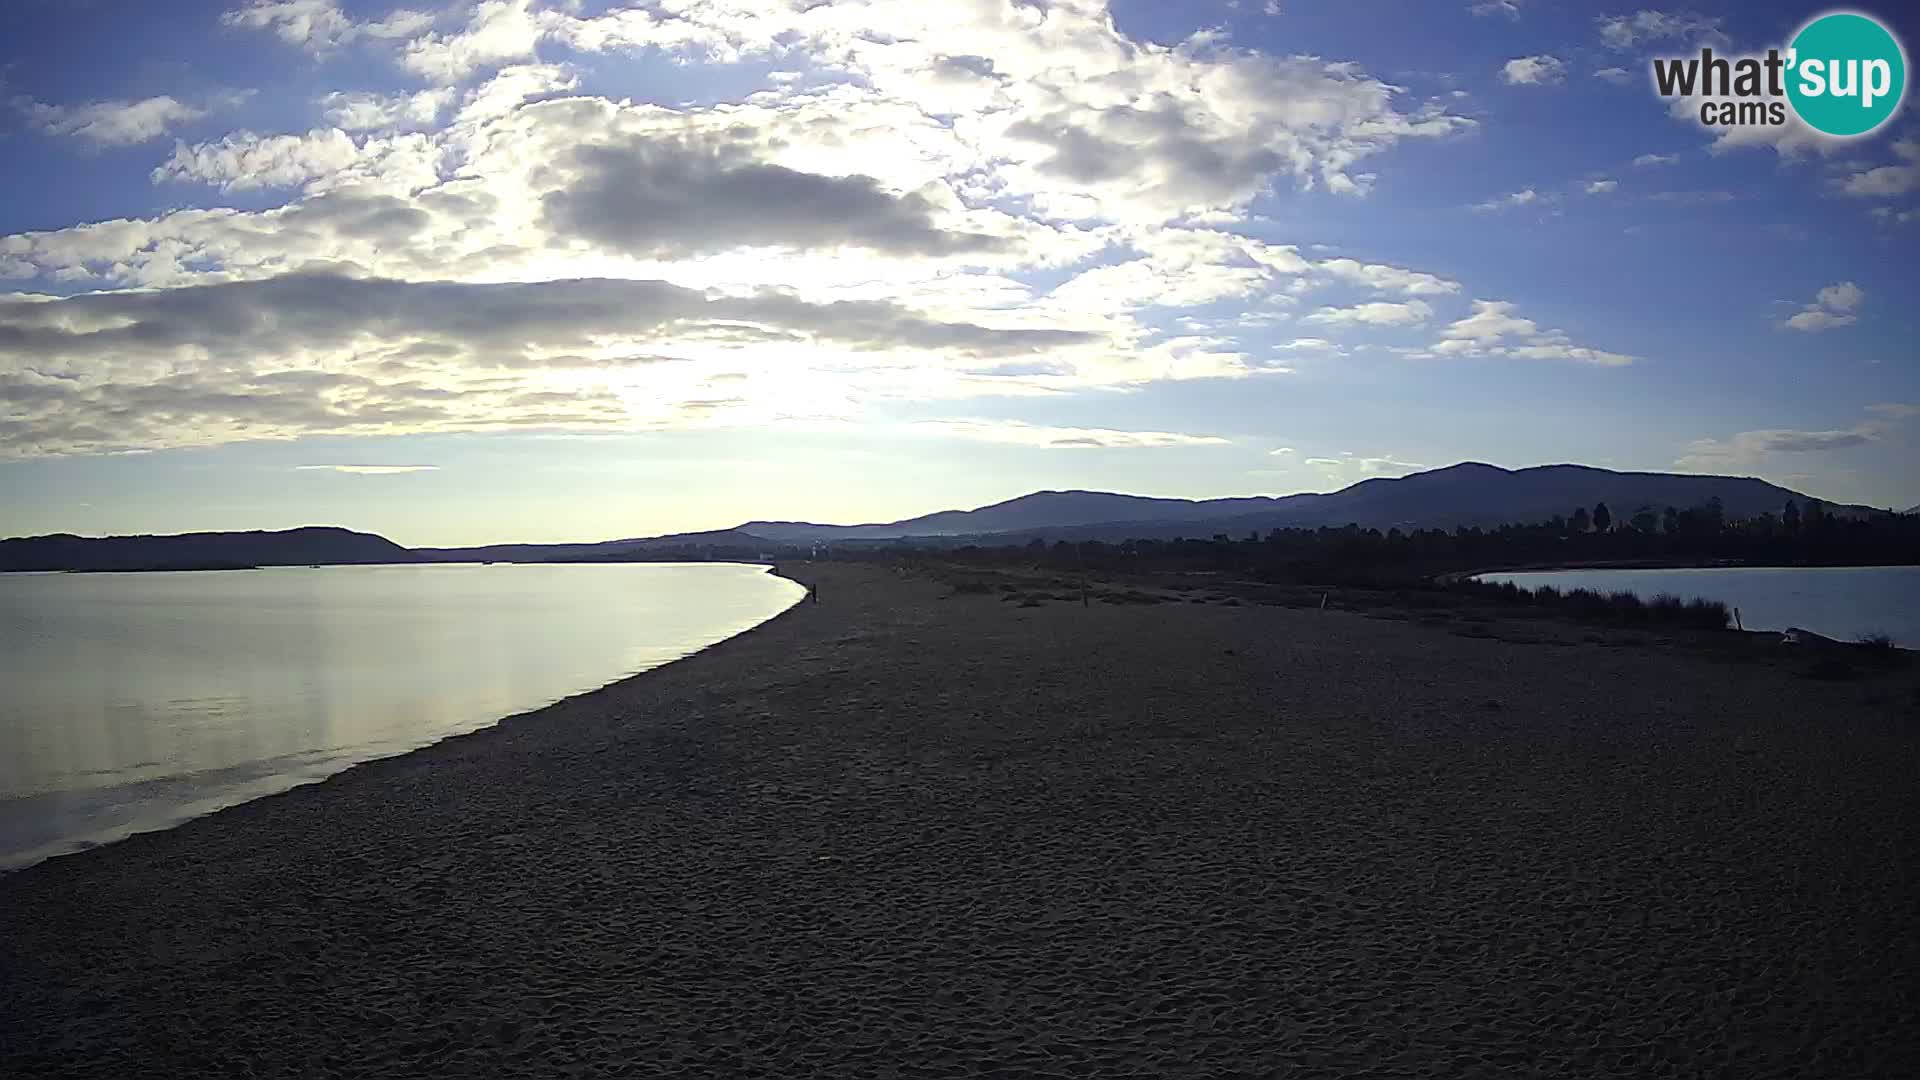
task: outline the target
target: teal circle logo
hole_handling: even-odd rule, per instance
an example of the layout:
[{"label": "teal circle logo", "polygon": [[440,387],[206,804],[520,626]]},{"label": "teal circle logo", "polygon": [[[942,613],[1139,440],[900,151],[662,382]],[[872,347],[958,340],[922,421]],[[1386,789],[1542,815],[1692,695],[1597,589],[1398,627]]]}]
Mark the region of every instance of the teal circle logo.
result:
[{"label": "teal circle logo", "polygon": [[1907,60],[1900,42],[1883,26],[1871,17],[1851,12],[1839,12],[1817,17],[1803,28],[1789,44],[1787,96],[1795,112],[1806,124],[1825,134],[1842,138],[1868,134],[1886,123],[1900,107],[1906,88]]}]

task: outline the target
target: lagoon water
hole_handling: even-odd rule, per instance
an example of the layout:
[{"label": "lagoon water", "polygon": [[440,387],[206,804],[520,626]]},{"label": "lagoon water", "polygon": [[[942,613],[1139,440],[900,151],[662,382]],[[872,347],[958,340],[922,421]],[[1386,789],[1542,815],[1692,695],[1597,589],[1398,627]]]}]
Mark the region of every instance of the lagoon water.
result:
[{"label": "lagoon water", "polygon": [[1647,600],[1661,593],[1718,600],[1739,611],[1744,629],[1780,631],[1794,626],[1848,642],[1872,634],[1887,634],[1904,648],[1920,648],[1920,566],[1888,567],[1747,567],[1623,570],[1581,570],[1483,574],[1480,579],[1532,588],[1549,585],[1562,590],[1586,588],[1603,592],[1630,591]]},{"label": "lagoon water", "polygon": [[500,565],[283,568],[228,572],[105,574],[0,574],[0,870],[183,820],[327,776],[358,762],[405,752],[685,656],[774,616],[804,595],[800,586],[756,566],[718,564]]}]

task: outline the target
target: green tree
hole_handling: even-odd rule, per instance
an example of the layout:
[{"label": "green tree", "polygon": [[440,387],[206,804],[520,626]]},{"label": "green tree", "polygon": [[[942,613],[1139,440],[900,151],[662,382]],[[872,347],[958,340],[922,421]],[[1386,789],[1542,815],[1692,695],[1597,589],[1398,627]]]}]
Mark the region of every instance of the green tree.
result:
[{"label": "green tree", "polygon": [[1782,524],[1785,531],[1788,535],[1797,535],[1801,527],[1801,514],[1797,502],[1789,498],[1785,505],[1782,514]]},{"label": "green tree", "polygon": [[1589,511],[1584,507],[1578,507],[1572,514],[1570,526],[1572,532],[1578,534],[1587,533],[1591,525]]},{"label": "green tree", "polygon": [[1605,502],[1601,501],[1596,504],[1592,513],[1592,524],[1595,532],[1605,533],[1610,530],[1612,523],[1612,515]]},{"label": "green tree", "polygon": [[1664,509],[1662,516],[1662,531],[1669,536],[1677,535],[1680,531],[1681,527],[1680,513],[1677,508],[1669,506]]},{"label": "green tree", "polygon": [[1659,515],[1650,506],[1643,506],[1636,511],[1630,521],[1631,528],[1640,533],[1651,535],[1658,530],[1660,523]]}]

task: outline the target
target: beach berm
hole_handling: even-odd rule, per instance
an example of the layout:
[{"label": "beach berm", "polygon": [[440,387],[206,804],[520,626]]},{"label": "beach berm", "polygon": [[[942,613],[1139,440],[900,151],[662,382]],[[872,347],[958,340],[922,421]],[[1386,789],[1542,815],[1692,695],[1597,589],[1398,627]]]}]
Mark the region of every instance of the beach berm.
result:
[{"label": "beach berm", "polygon": [[1908,1077],[1920,1075],[1920,728],[1906,703],[1768,668],[1589,642],[1514,642],[1362,616],[1238,603],[1011,602],[877,566],[790,567],[821,598],[688,659],[458,739],[158,832],[0,878],[0,1076],[13,1077],[1362,1077]]}]

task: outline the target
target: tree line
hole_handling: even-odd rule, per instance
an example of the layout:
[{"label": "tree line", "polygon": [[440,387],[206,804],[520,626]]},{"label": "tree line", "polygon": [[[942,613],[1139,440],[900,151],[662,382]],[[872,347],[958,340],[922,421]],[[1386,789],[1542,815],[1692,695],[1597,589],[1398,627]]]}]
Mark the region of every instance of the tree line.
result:
[{"label": "tree line", "polygon": [[1344,527],[1288,528],[1165,540],[1027,542],[1022,545],[976,544],[940,552],[943,558],[983,564],[1027,563],[1062,569],[1110,570],[1141,569],[1237,570],[1265,580],[1334,583],[1403,583],[1451,573],[1532,566],[1586,564],[1734,563],[1754,565],[1894,565],[1920,563],[1920,515],[1841,516],[1812,501],[1788,500],[1779,511],[1730,520],[1718,498],[1689,508],[1638,506],[1622,515],[1603,502],[1540,521],[1496,526],[1419,529]]}]

